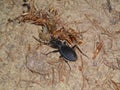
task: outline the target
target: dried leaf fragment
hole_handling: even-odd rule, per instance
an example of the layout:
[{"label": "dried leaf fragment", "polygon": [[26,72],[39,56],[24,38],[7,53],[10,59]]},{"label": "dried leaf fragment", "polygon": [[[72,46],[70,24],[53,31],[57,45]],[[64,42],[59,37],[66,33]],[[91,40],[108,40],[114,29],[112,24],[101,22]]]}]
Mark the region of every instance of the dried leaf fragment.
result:
[{"label": "dried leaf fragment", "polygon": [[94,54],[92,58],[95,59],[101,50],[103,46],[103,41],[99,43],[95,51],[94,50]]}]

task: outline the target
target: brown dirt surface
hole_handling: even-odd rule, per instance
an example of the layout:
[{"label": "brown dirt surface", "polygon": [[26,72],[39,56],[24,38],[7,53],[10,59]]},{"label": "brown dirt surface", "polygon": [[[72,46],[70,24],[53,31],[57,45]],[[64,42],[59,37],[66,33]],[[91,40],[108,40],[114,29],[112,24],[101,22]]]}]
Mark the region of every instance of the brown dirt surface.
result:
[{"label": "brown dirt surface", "polygon": [[[82,51],[88,56],[88,58],[81,54],[77,49],[75,50],[78,56],[78,61],[65,63],[64,58],[60,58],[60,53],[52,53],[47,56],[43,54],[53,50],[55,50],[48,45],[42,45],[33,38],[33,36],[38,37],[38,32],[42,30],[42,27],[39,25],[32,24],[28,22],[21,22],[21,23],[14,19],[19,16],[23,14],[23,12],[27,11],[26,7],[22,7],[23,1],[31,2],[32,0],[0,0],[0,17],[1,15],[0,22],[0,90],[120,90],[120,0],[34,0],[34,5],[37,10],[43,10],[47,11],[50,7],[54,7],[60,15],[59,17],[61,21],[59,26],[67,24],[66,28],[72,28],[81,32],[85,32],[80,35],[82,42],[79,46]],[[44,39],[45,33],[41,35]],[[71,71],[70,69],[71,66]]]}]

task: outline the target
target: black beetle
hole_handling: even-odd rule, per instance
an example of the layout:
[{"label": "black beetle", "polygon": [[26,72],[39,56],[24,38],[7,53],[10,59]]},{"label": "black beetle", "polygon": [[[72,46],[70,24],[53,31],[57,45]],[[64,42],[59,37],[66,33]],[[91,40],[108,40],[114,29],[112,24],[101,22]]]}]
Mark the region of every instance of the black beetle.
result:
[{"label": "black beetle", "polygon": [[[51,53],[60,52],[61,56],[61,57],[65,58],[65,61],[68,65],[70,69],[71,71],[71,68],[69,64],[68,63],[68,61],[76,61],[78,57],[77,56],[76,52],[74,50],[75,46],[80,52],[81,53],[88,58],[88,56],[83,53],[79,48],[77,45],[75,45],[72,47],[71,47],[65,42],[60,41],[62,40],[51,38],[51,41],[48,43],[44,43],[44,42],[42,43],[49,45],[47,44],[51,44],[52,47],[57,48],[57,50],[51,51],[44,55],[47,55]],[[42,41],[33,36],[33,38],[39,42],[43,42]]]},{"label": "black beetle", "polygon": [[63,42],[58,39],[52,39],[50,42],[50,44],[54,47],[59,49],[57,50],[55,50],[47,53],[46,55],[51,54],[49,53],[60,52],[61,56],[62,57],[66,59],[68,61],[76,61],[78,57],[77,56],[76,52],[74,50],[75,47],[85,56],[87,57],[87,55],[86,55],[81,51],[77,45],[75,45],[72,47],[69,46],[69,44],[68,46],[66,42]]},{"label": "black beetle", "polygon": [[[43,43],[49,45],[47,44],[51,44],[51,46],[58,49],[59,50],[56,50],[49,52],[46,54],[44,55],[47,55],[51,53],[60,52],[61,56],[62,57],[66,59],[66,61],[76,61],[78,57],[77,56],[76,52],[74,50],[75,46],[80,52],[81,53],[88,58],[88,56],[82,52],[78,46],[76,45],[75,45],[72,47],[71,47],[68,45],[67,44],[65,41],[63,43],[61,40],[57,39],[51,37],[51,41],[48,43],[43,42]],[[40,40],[33,36],[33,38],[39,42],[42,42]]]}]

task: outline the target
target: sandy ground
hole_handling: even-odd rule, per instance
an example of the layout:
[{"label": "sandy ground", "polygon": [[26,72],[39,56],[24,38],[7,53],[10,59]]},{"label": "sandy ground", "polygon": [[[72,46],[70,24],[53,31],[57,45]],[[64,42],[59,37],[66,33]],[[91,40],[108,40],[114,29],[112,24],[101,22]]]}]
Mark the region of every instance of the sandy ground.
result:
[{"label": "sandy ground", "polygon": [[[73,28],[80,31],[80,32],[87,31],[81,35],[83,42],[80,46],[81,50],[90,58],[87,58],[81,54],[76,50],[79,59],[75,62],[69,62],[71,68],[70,72],[68,65],[63,61],[59,59],[59,53],[49,54],[51,55],[46,56],[40,53],[45,53],[54,49],[46,45],[39,46],[39,44],[32,36],[38,37],[38,30],[41,30],[41,26],[36,25],[28,23],[18,23],[17,21],[13,22],[8,22],[8,19],[13,19],[18,16],[22,14],[25,9],[22,7],[23,1],[21,0],[0,0],[0,17],[1,15],[0,22],[0,90],[120,90],[120,0],[110,0],[110,5],[108,2],[109,0],[35,0],[34,4],[37,9],[44,9],[53,6],[57,9],[59,13],[61,13],[60,19],[65,23],[70,23],[76,21],[80,21],[80,24],[68,24],[68,27]],[[101,49],[98,48],[100,51],[97,56],[93,60],[94,53],[97,48],[97,46],[101,46]]]}]

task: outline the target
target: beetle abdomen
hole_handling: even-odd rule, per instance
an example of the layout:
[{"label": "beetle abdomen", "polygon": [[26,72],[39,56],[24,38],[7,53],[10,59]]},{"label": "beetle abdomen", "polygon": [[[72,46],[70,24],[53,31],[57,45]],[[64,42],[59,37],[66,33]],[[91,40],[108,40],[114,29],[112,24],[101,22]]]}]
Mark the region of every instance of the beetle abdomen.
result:
[{"label": "beetle abdomen", "polygon": [[69,61],[76,61],[77,59],[77,55],[75,51],[70,47],[66,46],[62,46],[60,50],[60,52],[63,57]]}]

